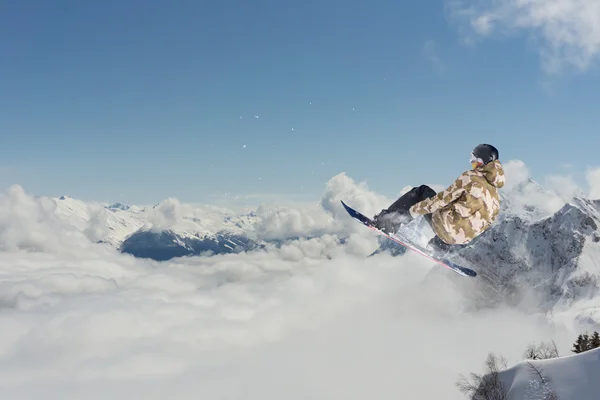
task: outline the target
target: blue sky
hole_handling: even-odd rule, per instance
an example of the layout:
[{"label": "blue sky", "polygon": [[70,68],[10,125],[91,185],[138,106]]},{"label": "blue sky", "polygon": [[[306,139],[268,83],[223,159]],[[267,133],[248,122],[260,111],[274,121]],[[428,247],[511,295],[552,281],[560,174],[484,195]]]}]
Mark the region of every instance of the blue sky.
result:
[{"label": "blue sky", "polygon": [[[498,146],[502,160],[521,159],[530,167],[534,180],[549,174],[570,173],[582,183],[587,166],[597,166],[599,83],[595,57],[600,50],[600,40],[592,34],[576,34],[565,48],[558,33],[562,27],[592,27],[596,18],[583,13],[561,12],[559,21],[522,18],[518,30],[512,30],[518,16],[539,14],[516,8],[511,0],[478,4],[482,7],[462,14],[459,1],[406,2],[386,0],[368,2],[328,0],[322,1],[116,1],[5,2],[0,13],[0,149],[0,183],[4,188],[16,182],[35,195],[63,195],[95,200],[152,203],[170,196],[191,202],[203,202],[226,193],[236,196],[279,194],[317,199],[327,180],[341,171],[392,198],[404,186],[425,183],[448,184],[468,166],[469,151],[482,141]],[[592,0],[583,6],[598,14]],[[563,50],[546,59],[549,48]]]}]

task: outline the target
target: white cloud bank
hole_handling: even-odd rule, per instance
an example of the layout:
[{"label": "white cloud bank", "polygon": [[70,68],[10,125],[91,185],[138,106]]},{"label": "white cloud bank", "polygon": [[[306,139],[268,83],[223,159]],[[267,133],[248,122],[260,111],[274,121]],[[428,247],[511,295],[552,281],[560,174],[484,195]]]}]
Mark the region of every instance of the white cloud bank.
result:
[{"label": "white cloud bank", "polygon": [[[128,398],[133,394],[140,398],[242,398],[252,399],[301,398],[327,399],[336,398],[394,397],[400,393],[416,399],[461,398],[452,385],[460,372],[478,369],[488,350],[498,350],[516,359],[529,340],[551,335],[565,346],[564,334],[552,332],[544,324],[533,322],[530,316],[507,310],[479,314],[462,314],[461,293],[444,278],[425,287],[418,284],[429,267],[418,255],[399,260],[384,255],[368,259],[342,254],[332,257],[291,259],[282,251],[186,260],[160,266],[121,255],[87,251],[69,258],[48,254],[3,253],[0,262],[1,335],[0,348],[0,389],[8,399],[22,399],[44,394],[44,398]],[[505,335],[508,326],[513,334]]]},{"label": "white cloud bank", "polygon": [[[138,259],[115,252],[108,246],[93,245],[83,232],[66,228],[53,212],[15,186],[0,198],[0,393],[10,399],[128,399],[282,399],[356,399],[375,398],[464,399],[454,386],[459,374],[480,370],[488,351],[500,352],[513,361],[519,360],[527,343],[554,338],[563,354],[567,354],[575,333],[515,310],[501,309],[477,312],[467,311],[471,281],[459,280],[460,286],[447,277],[457,277],[413,253],[395,259],[384,254],[368,258],[377,236],[345,216],[338,201],[342,199],[370,215],[389,205],[389,200],[340,173],[329,182],[320,202],[300,210],[282,207],[260,228],[273,235],[322,234],[311,240],[291,240],[281,247],[251,253],[182,259],[164,263]],[[172,201],[157,213],[157,222],[180,222],[182,206]],[[336,234],[351,232],[350,241],[339,245]],[[509,173],[516,177],[523,170],[509,166]]]},{"label": "white cloud bank", "polygon": [[586,173],[586,177],[589,188],[589,196],[593,199],[600,199],[600,168],[590,168]]},{"label": "white cloud bank", "polygon": [[38,252],[63,250],[65,244],[84,246],[90,244],[86,237],[73,227],[65,225],[55,214],[51,203],[41,202],[30,196],[20,186],[14,185],[0,195],[0,251],[17,251],[21,250]]},{"label": "white cloud bank", "polygon": [[349,235],[349,241],[348,252],[359,255],[366,255],[374,251],[377,247],[377,237],[355,221],[349,218],[347,213],[341,205],[341,200],[369,216],[373,215],[389,205],[393,200],[372,192],[364,182],[357,183],[345,174],[341,173],[332,178],[327,184],[324,192],[319,202],[312,203],[302,205],[284,206],[274,208],[258,207],[257,214],[261,219],[256,229],[261,238],[268,239],[322,236],[329,237],[336,234]]},{"label": "white cloud bank", "polygon": [[600,2],[594,0],[446,0],[451,18],[459,23],[461,31],[468,40],[472,41],[498,34],[510,35],[525,32],[541,56],[544,69],[550,73],[558,73],[571,66],[579,71],[586,71],[597,61],[600,53]]}]

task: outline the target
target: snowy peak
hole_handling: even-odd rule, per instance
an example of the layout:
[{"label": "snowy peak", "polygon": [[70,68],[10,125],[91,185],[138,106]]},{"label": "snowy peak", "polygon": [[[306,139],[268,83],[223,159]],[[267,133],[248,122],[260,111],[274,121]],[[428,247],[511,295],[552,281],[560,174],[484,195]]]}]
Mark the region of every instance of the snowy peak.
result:
[{"label": "snowy peak", "polygon": [[195,208],[180,205],[176,202],[167,202],[142,213],[150,225],[131,234],[120,246],[120,250],[138,257],[151,258],[157,260],[165,260],[175,257],[208,254],[236,253],[253,249],[262,245],[260,240],[256,239],[254,225],[257,221],[256,214],[231,215],[227,210],[204,206]]},{"label": "snowy peak", "polygon": [[582,207],[578,205],[566,204],[564,207],[557,211],[554,215],[534,224],[534,228],[552,234],[553,238],[560,237],[567,237],[571,235],[579,235],[590,236],[597,232],[599,220],[597,210],[586,207]]},{"label": "snowy peak", "polygon": [[600,222],[600,200],[591,200],[587,199],[577,196],[575,196],[572,200],[573,205],[579,208],[594,218],[596,221]]},{"label": "snowy peak", "polygon": [[506,216],[517,216],[527,221],[533,222],[551,215],[559,209],[567,202],[557,194],[543,187],[535,181],[530,178],[512,185],[508,184],[504,189],[500,191],[501,207],[501,220]]},{"label": "snowy peak", "polygon": [[196,206],[181,204],[176,200],[168,199],[152,207],[141,207],[133,205],[126,205],[119,202],[111,204],[89,203],[66,196],[57,198],[43,197],[38,199],[46,209],[55,214],[61,222],[82,232],[93,242],[110,244],[121,251],[139,256],[164,260],[174,257],[188,255],[238,252],[255,248],[261,243],[256,237],[254,225],[259,219],[255,212],[237,215],[226,209],[206,205]]},{"label": "snowy peak", "polygon": [[55,214],[64,224],[74,227],[85,234],[89,239],[95,242],[99,242],[108,243],[114,246],[119,246],[126,237],[146,224],[145,222],[133,213],[129,212],[123,212],[117,209],[108,209],[100,203],[89,203],[66,196],[62,196],[58,198],[43,197],[38,200],[48,209],[53,209]]},{"label": "snowy peak", "polygon": [[106,207],[107,209],[112,210],[117,210],[115,209],[126,211],[130,209],[131,207],[127,205],[124,205],[119,202],[116,202]]}]

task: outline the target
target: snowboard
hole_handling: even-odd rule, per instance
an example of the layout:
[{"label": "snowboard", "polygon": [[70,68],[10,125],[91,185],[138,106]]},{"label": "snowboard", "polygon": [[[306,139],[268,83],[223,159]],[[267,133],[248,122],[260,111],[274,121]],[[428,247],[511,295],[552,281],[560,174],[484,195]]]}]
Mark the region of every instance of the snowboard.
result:
[{"label": "snowboard", "polygon": [[477,273],[473,270],[459,265],[447,259],[438,256],[419,245],[412,242],[398,233],[389,234],[382,231],[375,227],[372,219],[366,216],[350,207],[342,201],[340,201],[350,216],[359,222],[371,229],[401,245],[420,254],[460,275],[468,277],[476,277]]}]

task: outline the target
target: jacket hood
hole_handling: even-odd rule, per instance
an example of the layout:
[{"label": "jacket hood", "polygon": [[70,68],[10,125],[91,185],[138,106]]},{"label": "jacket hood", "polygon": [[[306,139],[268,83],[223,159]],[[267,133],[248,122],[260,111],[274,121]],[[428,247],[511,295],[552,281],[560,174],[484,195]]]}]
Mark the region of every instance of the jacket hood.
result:
[{"label": "jacket hood", "polygon": [[499,160],[495,160],[483,166],[478,168],[482,173],[486,180],[492,185],[498,188],[502,188],[505,183],[505,176],[504,171],[502,165]]}]

